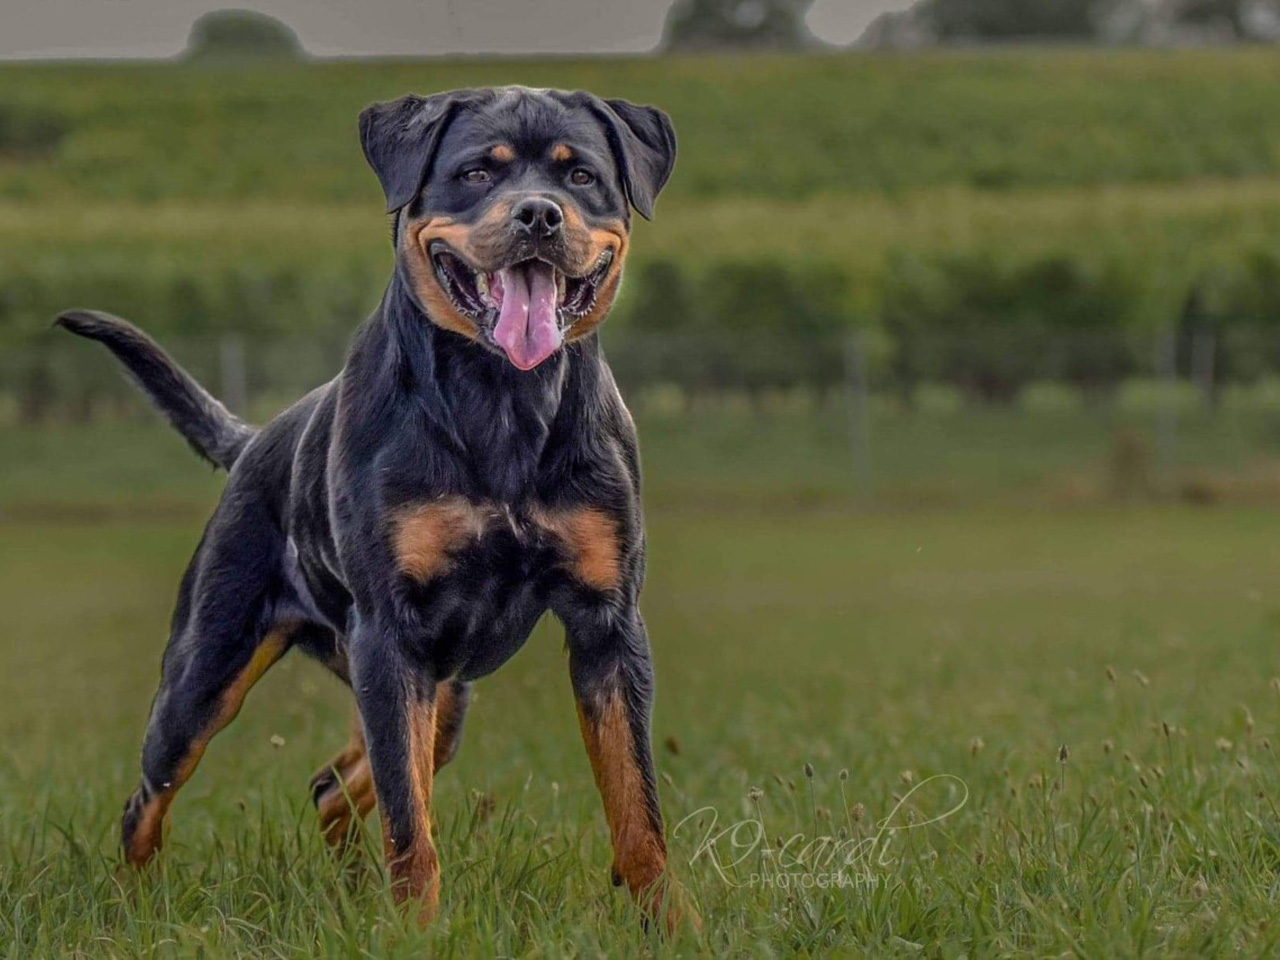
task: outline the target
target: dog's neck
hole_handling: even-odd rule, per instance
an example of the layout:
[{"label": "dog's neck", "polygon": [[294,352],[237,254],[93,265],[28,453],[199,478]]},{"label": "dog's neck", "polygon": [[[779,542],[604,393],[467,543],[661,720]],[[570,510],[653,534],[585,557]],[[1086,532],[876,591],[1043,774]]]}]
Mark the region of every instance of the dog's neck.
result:
[{"label": "dog's neck", "polygon": [[511,502],[530,495],[540,466],[556,433],[576,427],[566,422],[577,418],[572,400],[584,389],[584,368],[593,368],[599,356],[594,337],[563,349],[531,371],[519,371],[503,357],[431,322],[397,271],[388,288],[374,325],[383,329],[370,332],[381,347],[370,351],[364,362],[392,364],[381,371],[383,377],[394,378],[396,391],[416,406],[449,441],[471,473],[476,489],[486,489],[495,499]]}]

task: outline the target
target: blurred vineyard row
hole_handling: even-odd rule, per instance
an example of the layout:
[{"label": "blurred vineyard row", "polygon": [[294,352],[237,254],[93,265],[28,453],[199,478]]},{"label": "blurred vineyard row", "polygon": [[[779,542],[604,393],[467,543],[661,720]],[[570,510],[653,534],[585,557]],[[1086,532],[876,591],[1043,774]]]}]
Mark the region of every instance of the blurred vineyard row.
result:
[{"label": "blurred vineyard row", "polygon": [[1183,345],[1175,365],[1190,372],[1193,340],[1211,337],[1214,380],[1254,382],[1280,370],[1271,325],[1280,333],[1280,112],[1274,108],[1280,61],[1270,50],[970,53],[935,55],[307,64],[228,69],[170,65],[0,67],[0,342],[8,351],[0,379],[36,409],[84,379],[52,347],[47,320],[67,306],[95,306],[129,316],[167,340],[238,335],[253,354],[313,337],[333,366],[351,329],[375,304],[392,263],[380,198],[355,141],[354,116],[364,103],[406,91],[512,81],[588,88],[669,106],[681,135],[681,160],[654,223],[638,223],[627,285],[605,335],[622,374],[639,385],[669,382],[686,390],[834,385],[849,376],[851,336],[868,379],[908,397],[918,384],[948,384],[982,400],[1008,401],[1029,385],[1052,379],[1092,391],[1162,372],[1157,354],[1167,332]]},{"label": "blurred vineyard row", "polygon": [[952,184],[988,189],[1263,176],[1280,172],[1280,113],[1274,109],[1280,62],[1272,49],[1249,50],[956,52],[916,55],[751,56],[305,63],[264,65],[5,65],[0,68],[0,151],[5,157],[0,196],[9,199],[69,198],[147,202],[177,198],[240,199],[251,197],[327,203],[376,200],[376,187],[365,172],[355,136],[355,114],[373,100],[471,85],[516,83],[577,88],[663,105],[673,116],[683,151],[671,197],[792,199],[843,193],[891,193]]}]

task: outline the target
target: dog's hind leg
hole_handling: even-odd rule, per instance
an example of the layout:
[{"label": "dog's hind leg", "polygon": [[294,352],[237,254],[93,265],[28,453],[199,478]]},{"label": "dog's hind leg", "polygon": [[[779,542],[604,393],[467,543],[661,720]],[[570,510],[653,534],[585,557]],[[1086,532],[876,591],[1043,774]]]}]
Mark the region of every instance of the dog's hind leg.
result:
[{"label": "dog's hind leg", "polygon": [[[318,812],[322,834],[331,846],[344,851],[351,840],[353,824],[362,821],[376,805],[376,796],[361,723],[357,713],[349,743],[313,776],[310,784],[312,798]],[[433,746],[433,769],[437,771],[457,754],[470,693],[470,682],[454,681],[438,685],[435,703],[436,731]]]},{"label": "dog's hind leg", "polygon": [[329,845],[338,850],[345,850],[351,840],[353,825],[363,820],[376,804],[371,770],[360,720],[358,715],[354,718],[352,734],[347,746],[313,776],[310,784],[312,800],[317,809],[322,833]]},{"label": "dog's hind leg", "polygon": [[276,621],[278,592],[279,532],[265,508],[230,487],[207,529],[183,581],[168,646],[163,657],[161,682],[152,707],[142,750],[142,779],[126,804],[122,822],[122,844],[127,861],[136,866],[144,865],[161,848],[165,819],[175,795],[193,773],[212,737],[234,719],[251,687],[290,646],[294,624]]},{"label": "dog's hind leg", "polygon": [[433,767],[437,771],[455,757],[459,748],[467,709],[470,701],[471,686],[469,682],[457,680],[438,684],[436,698],[436,732],[433,750]]}]

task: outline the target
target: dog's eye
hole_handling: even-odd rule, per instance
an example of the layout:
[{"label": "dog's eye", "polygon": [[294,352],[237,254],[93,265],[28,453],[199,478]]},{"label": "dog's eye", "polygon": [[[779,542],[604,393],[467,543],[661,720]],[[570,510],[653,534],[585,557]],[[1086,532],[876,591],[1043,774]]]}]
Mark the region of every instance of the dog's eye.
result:
[{"label": "dog's eye", "polygon": [[481,168],[473,168],[463,172],[462,179],[469,183],[485,183],[490,182],[492,178],[489,172]]},{"label": "dog's eye", "polygon": [[586,186],[595,182],[595,176],[590,171],[583,168],[576,168],[570,174],[570,181],[575,185],[582,186]]}]

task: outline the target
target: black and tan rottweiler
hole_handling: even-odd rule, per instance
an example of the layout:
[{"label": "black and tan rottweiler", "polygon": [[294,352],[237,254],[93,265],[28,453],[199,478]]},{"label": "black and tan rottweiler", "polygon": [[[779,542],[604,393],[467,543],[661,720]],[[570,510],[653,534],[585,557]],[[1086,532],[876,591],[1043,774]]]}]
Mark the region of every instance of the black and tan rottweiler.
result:
[{"label": "black and tan rottweiler", "polygon": [[235,418],[135,327],[105,314],[75,310],[58,317],[62,327],[106,344],[195,450],[229,472],[228,483],[182,582],[142,753],[142,777],[122,816],[127,861],[141,866],[157,852],[174,795],[192,775],[211,738],[234,718],[251,686],[295,646],[314,657],[351,687],[359,711],[351,741],[311,782],[325,837],[341,846],[354,822],[378,806],[393,889],[426,921],[435,913],[439,882],[430,806],[434,775],[457,751],[472,681],[495,670],[519,649],[545,610],[562,620],[583,738],[603,801],[614,850],[613,875],[663,927],[680,919],[679,894],[665,876],[666,847],[656,792],[649,729],[653,682],[649,645],[638,605],[645,563],[636,434],[595,335],[615,298],[627,253],[631,207],[647,218],[674,165],[675,141],[669,118],[657,109],[577,92],[507,88],[458,91],[370,106],[359,117],[360,140],[394,217],[395,269],[376,312],[358,329],[342,372],[258,430]]}]

